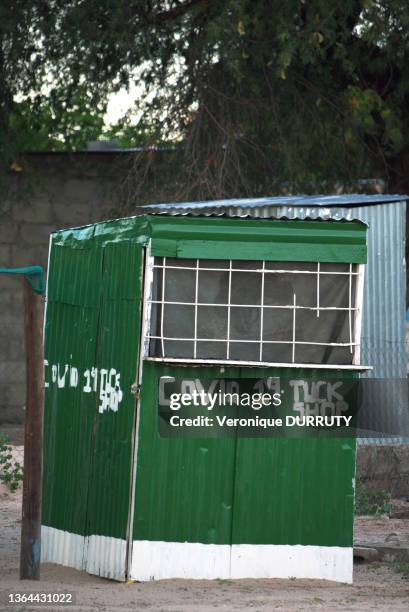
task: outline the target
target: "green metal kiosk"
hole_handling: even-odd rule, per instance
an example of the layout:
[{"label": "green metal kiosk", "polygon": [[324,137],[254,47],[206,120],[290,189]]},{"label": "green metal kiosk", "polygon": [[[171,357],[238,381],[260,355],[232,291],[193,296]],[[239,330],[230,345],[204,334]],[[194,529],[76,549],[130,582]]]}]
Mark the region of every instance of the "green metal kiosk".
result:
[{"label": "green metal kiosk", "polygon": [[340,210],[315,207],[313,196],[307,208],[256,201],[254,215],[241,216],[246,200],[230,203],[237,215],[218,214],[216,204],[207,214],[199,203],[141,210],[139,215],[54,233],[51,238],[45,329],[45,402],[42,561],[58,563],[117,580],[145,580],[169,578],[257,578],[294,577],[352,582],[355,445],[354,437],[282,436],[207,435],[160,435],[158,406],[169,405],[168,389],[210,397],[210,386],[214,392],[246,385],[254,391],[266,391],[281,380],[324,381],[341,374],[352,379],[359,376],[363,277],[366,258],[366,224],[345,218]]}]

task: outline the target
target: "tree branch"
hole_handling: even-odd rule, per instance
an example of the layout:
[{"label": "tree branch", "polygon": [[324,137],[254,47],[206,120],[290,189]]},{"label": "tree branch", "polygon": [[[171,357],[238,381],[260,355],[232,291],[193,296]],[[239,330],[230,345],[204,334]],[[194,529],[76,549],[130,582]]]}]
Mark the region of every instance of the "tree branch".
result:
[{"label": "tree branch", "polygon": [[193,8],[201,5],[205,6],[211,4],[215,2],[215,0],[189,0],[188,2],[184,3],[166,11],[163,11],[148,17],[149,23],[155,24],[159,24],[174,20],[186,14]]}]

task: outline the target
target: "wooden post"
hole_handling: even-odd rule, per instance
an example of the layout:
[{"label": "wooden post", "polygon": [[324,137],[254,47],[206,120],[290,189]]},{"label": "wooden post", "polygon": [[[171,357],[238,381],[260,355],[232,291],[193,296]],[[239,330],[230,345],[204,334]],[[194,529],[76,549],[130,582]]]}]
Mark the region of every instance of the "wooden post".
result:
[{"label": "wooden post", "polygon": [[41,528],[42,470],[42,441],[44,389],[43,327],[43,301],[42,296],[34,293],[28,282],[23,279],[25,315],[26,382],[26,400],[24,446],[24,469],[21,536],[20,579],[38,580],[40,576]]}]

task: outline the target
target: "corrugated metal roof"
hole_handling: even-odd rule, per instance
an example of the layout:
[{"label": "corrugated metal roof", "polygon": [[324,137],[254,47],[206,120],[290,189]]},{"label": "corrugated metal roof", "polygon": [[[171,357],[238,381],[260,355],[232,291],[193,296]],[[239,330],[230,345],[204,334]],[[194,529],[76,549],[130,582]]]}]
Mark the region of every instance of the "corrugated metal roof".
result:
[{"label": "corrugated metal roof", "polygon": [[197,209],[209,207],[214,208],[221,208],[230,206],[241,207],[282,206],[301,206],[348,207],[402,201],[409,199],[407,195],[399,195],[377,194],[372,195],[364,194],[344,194],[340,195],[308,195],[286,196],[276,196],[260,198],[253,198],[231,199],[205,201],[174,203],[166,203],[154,205],[148,205],[143,208],[157,208],[162,210],[166,209],[181,208],[192,208]]},{"label": "corrugated metal roof", "polygon": [[147,207],[140,208],[141,214],[165,215],[178,216],[236,217],[245,218],[296,220],[355,221],[355,217],[351,209],[345,208],[272,206],[265,205],[250,207],[229,206],[223,207],[187,207],[179,208],[175,205],[169,205],[169,208]]},{"label": "corrugated metal roof", "polygon": [[345,195],[332,195],[284,196],[206,201],[174,203],[167,203],[143,206],[139,210],[144,213],[155,214],[198,216],[219,216],[288,219],[352,220],[356,220],[356,216],[353,211],[354,207],[399,202],[409,198],[405,195],[384,195],[349,194]]}]

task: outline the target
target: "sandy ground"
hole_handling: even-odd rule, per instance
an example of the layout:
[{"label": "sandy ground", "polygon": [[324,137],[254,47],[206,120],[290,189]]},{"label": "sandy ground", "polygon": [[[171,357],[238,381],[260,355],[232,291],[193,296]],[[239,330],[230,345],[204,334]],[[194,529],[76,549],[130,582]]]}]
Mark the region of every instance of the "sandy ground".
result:
[{"label": "sandy ground", "polygon": [[[393,564],[374,563],[355,566],[354,585],[346,585],[322,581],[300,580],[262,580],[208,581],[170,580],[147,583],[117,583],[64,567],[50,564],[42,565],[40,582],[18,581],[21,491],[12,494],[0,483],[0,610],[63,609],[52,607],[7,605],[9,594],[19,592],[72,592],[75,598],[75,605],[66,608],[72,610],[91,610],[184,611],[199,612],[219,610],[252,610],[256,611],[277,610],[321,610],[327,612],[335,610],[375,610],[392,612],[409,609],[409,577],[404,577]],[[356,538],[359,542],[383,541],[390,533],[397,533],[400,540],[409,541],[409,520],[361,517],[356,520],[355,530]]]}]

